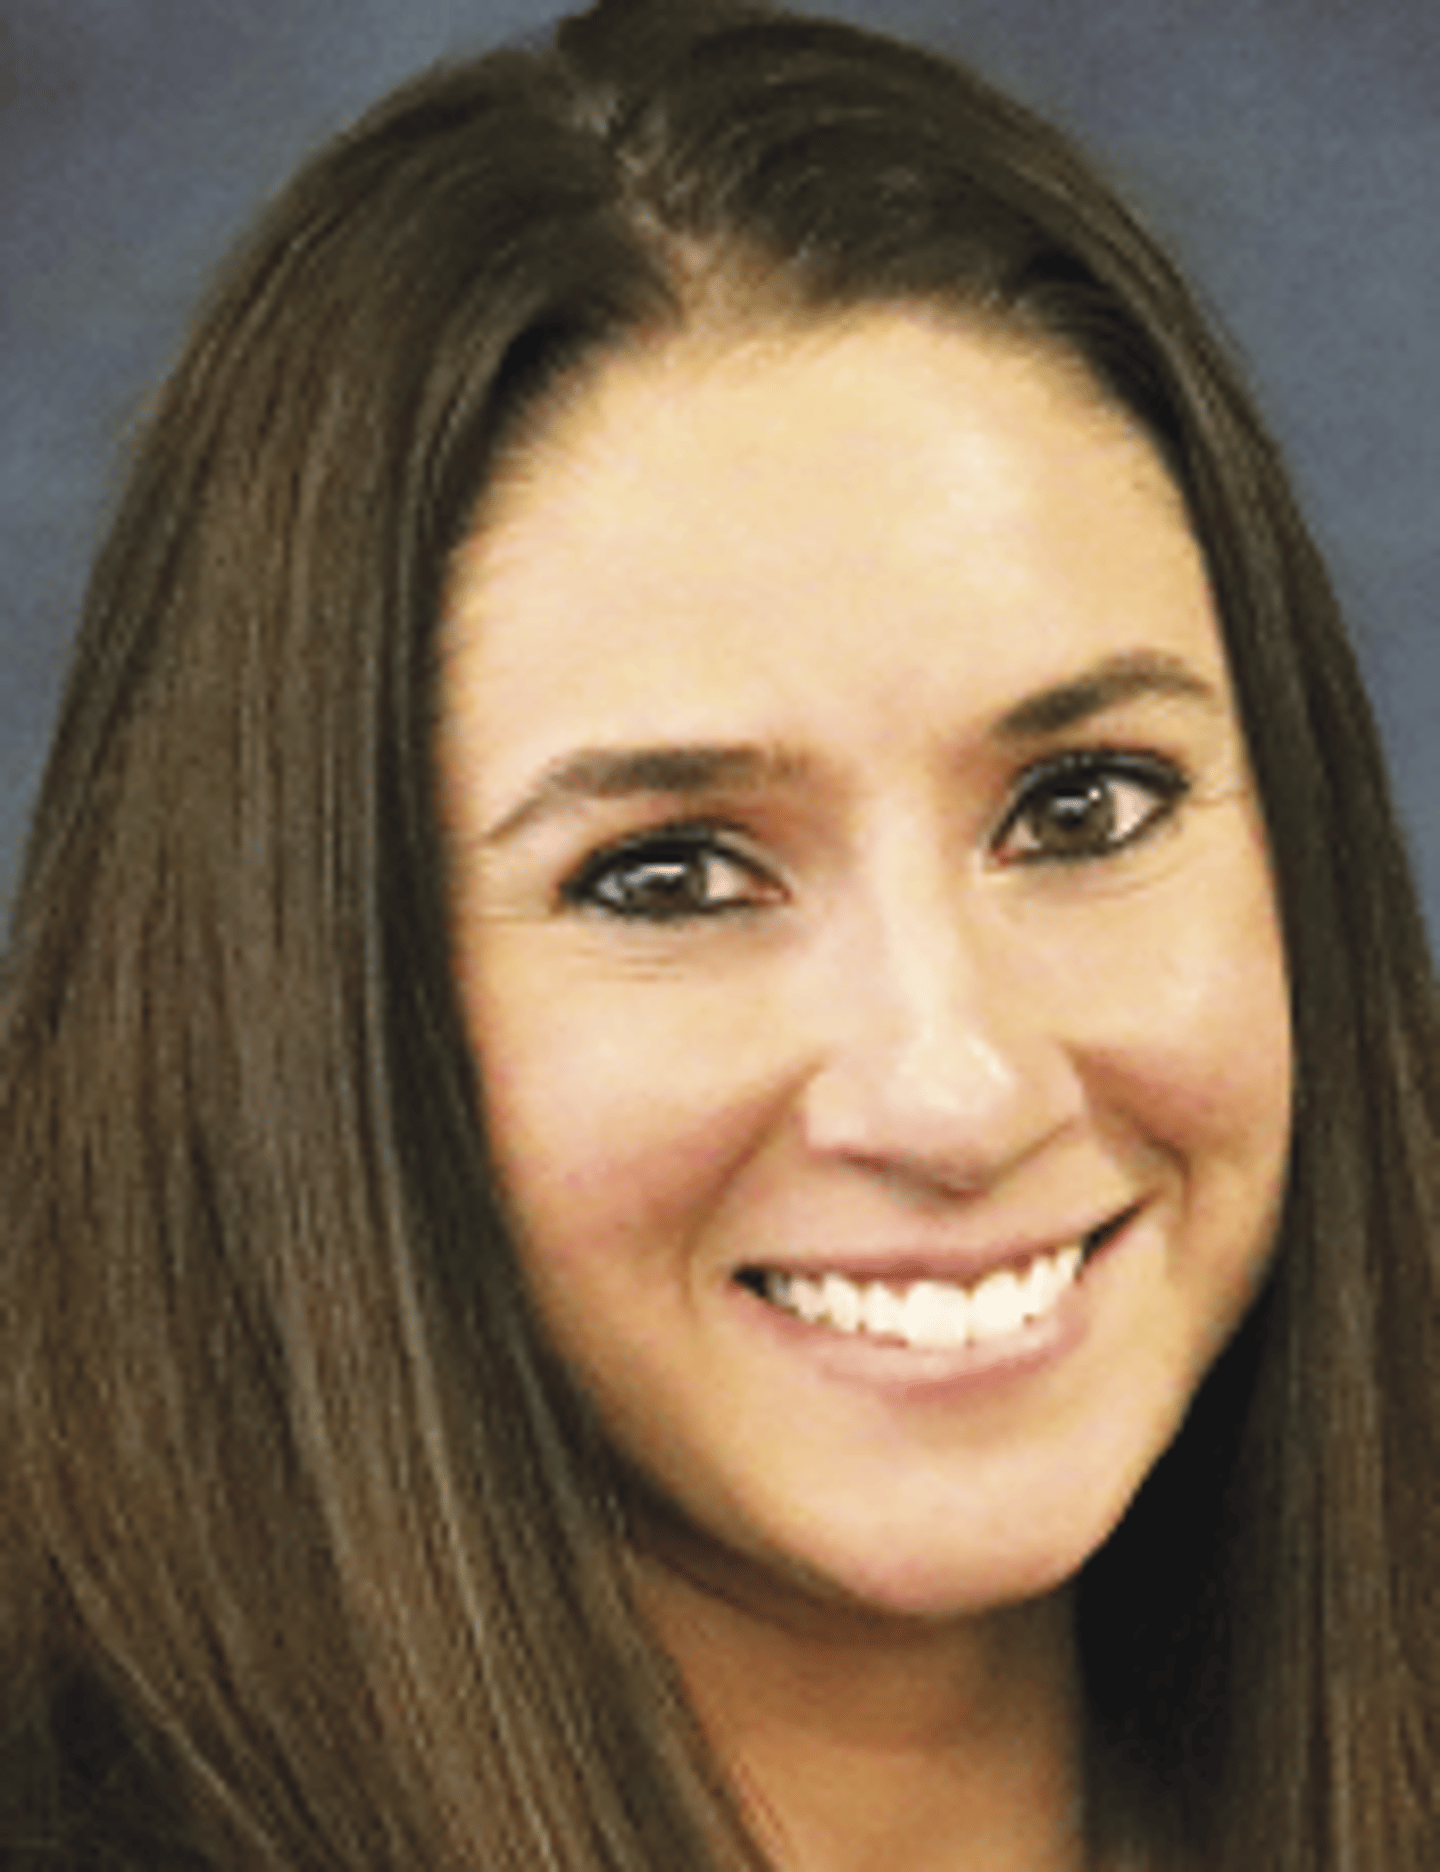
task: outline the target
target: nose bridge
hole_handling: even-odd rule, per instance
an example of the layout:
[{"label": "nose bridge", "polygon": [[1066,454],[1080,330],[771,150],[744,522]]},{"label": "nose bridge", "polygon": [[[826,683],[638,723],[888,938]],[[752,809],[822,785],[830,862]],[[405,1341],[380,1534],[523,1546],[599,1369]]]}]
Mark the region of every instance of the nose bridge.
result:
[{"label": "nose bridge", "polygon": [[1013,945],[962,873],[905,841],[875,864],[836,932],[836,973],[830,986],[819,1059],[807,1090],[807,1132],[813,1147],[914,1169],[949,1182],[980,1183],[1035,1147],[1075,1109],[1078,1087],[1060,1035],[1052,1031],[1046,1010],[1026,989]]}]

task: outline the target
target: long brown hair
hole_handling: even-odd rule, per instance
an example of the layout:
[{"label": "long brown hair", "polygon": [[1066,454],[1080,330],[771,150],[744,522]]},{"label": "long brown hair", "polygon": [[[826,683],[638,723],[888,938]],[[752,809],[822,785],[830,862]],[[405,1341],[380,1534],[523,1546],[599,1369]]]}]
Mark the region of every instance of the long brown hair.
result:
[{"label": "long brown hair", "polygon": [[1081,1580],[1080,1633],[1095,1728],[1096,1832],[1259,1872],[1421,1871],[1435,1862],[1440,1706],[1436,1588],[1439,1048],[1430,962],[1367,708],[1326,581],[1265,432],[1175,271],[1066,140],[956,65],[857,30],[741,4],[606,0],[540,52],[507,52],[435,72],[397,95],[306,167],[223,278],[156,410],[96,577],[18,900],[0,1027],[0,1490],[0,1840],[7,1865],[654,1868],[761,1865],[664,1659],[633,1613],[606,1456],[535,1331],[486,1172],[481,1083],[456,1014],[448,965],[444,856],[432,795],[433,637],[449,552],[483,508],[487,475],[533,414],[608,351],[682,326],[708,280],[797,321],[876,301],[956,306],[1066,347],[1153,436],[1181,487],[1209,562],[1269,830],[1292,979],[1299,1087],[1291,1184],[1276,1275],[1123,1525]]}]

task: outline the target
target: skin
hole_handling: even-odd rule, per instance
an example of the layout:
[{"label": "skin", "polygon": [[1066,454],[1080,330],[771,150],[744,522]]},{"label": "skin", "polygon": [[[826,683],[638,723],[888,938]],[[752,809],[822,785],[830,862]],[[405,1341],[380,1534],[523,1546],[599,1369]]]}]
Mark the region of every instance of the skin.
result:
[{"label": "skin", "polygon": [[[1271,1247],[1288,1146],[1291,1066],[1285,974],[1263,837],[1202,560],[1155,451],[1070,362],[998,334],[895,309],[803,331],[699,334],[609,361],[496,486],[454,567],[444,645],[440,776],[456,857],[455,956],[503,1191],[542,1321],[634,1474],[641,1592],[782,1863],[810,1868],[1076,1865],[1079,1725],[1066,1586],[1113,1528],[1255,1293]],[[799,1322],[755,1292],[764,1270],[958,1280],[1084,1241],[1090,1258],[1053,1313],[1018,1337],[939,1353]]]}]

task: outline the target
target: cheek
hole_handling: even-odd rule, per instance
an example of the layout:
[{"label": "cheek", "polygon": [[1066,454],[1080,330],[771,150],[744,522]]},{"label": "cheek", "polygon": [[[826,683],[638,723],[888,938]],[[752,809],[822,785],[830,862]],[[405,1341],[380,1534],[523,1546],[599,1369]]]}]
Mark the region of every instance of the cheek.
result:
[{"label": "cheek", "polygon": [[1160,1128],[1180,1138],[1254,1140],[1256,1148],[1272,1151],[1287,1138],[1291,1085],[1291,1044],[1287,971],[1263,840],[1249,805],[1227,800],[1209,811],[1181,865],[1146,889],[1099,906],[1075,954],[1050,957],[1050,993],[1060,993],[1062,964],[1071,1006],[1077,1005],[1076,983],[1084,985],[1070,1029],[1081,1051],[1125,1083]]},{"label": "cheek", "polygon": [[1273,931],[1256,930],[1248,918],[1237,928],[1218,927],[1207,919],[1174,934],[1149,974],[1143,1007],[1137,1006],[1120,1050],[1149,1103],[1155,1124],[1182,1137],[1230,1139],[1243,1151],[1249,1138],[1258,1147],[1286,1128],[1290,1091],[1290,1040],[1286,980]]},{"label": "cheek", "polygon": [[1211,870],[1206,891],[1188,891],[1156,919],[1143,946],[1132,947],[1129,970],[1091,973],[1098,986],[1090,1000],[1090,1073],[1094,1100],[1140,1147],[1169,1161],[1176,1178],[1185,1223],[1176,1276],[1207,1292],[1222,1312],[1246,1299],[1268,1264],[1284,1188],[1290,1145],[1293,1085],[1288,983],[1267,874],[1258,858],[1245,863],[1242,856]]},{"label": "cheek", "polygon": [[1213,929],[1198,928],[1192,936],[1188,975],[1176,981],[1174,1023],[1193,1068],[1193,1077],[1178,1071],[1176,1100],[1199,1132],[1229,1146],[1238,1158],[1279,1170],[1289,1153],[1293,1070],[1288,978],[1268,877],[1240,893],[1227,914],[1222,905]]},{"label": "cheek", "polygon": [[699,1228],[765,1126],[781,1078],[759,1022],[745,1018],[746,999],[653,980],[636,984],[633,991],[568,989],[552,975],[527,985],[526,972],[495,969],[496,993],[466,996],[470,1030],[481,1060],[490,1140],[500,1181],[523,1240],[544,1246],[539,1278],[563,1263],[569,1276],[600,1279],[596,1263],[635,1274],[644,1260],[666,1257]]}]

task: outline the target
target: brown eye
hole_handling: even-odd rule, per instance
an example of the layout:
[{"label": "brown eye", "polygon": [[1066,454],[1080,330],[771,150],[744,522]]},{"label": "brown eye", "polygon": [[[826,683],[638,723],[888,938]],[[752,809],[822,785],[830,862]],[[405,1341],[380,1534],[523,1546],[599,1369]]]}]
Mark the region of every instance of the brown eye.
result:
[{"label": "brown eye", "polygon": [[563,891],[565,902],[623,919],[656,923],[700,918],[753,908],[775,900],[778,891],[755,862],[730,850],[711,833],[674,833],[641,839],[601,853],[587,863]]},{"label": "brown eye", "polygon": [[1172,763],[1148,756],[1086,754],[1066,757],[1031,774],[1005,821],[995,845],[997,857],[1008,863],[1077,862],[1103,858],[1120,851],[1159,826],[1169,816],[1187,789],[1186,779]]}]

